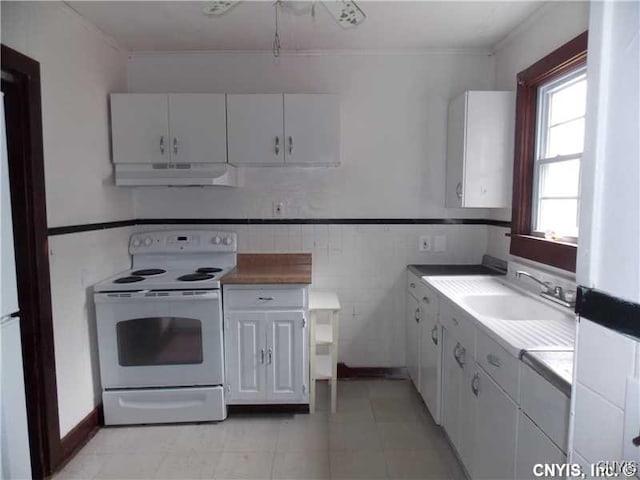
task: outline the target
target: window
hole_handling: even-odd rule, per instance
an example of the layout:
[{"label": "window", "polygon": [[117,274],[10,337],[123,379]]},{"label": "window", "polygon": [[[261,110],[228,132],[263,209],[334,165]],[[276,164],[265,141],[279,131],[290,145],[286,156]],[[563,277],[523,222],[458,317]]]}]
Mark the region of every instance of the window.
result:
[{"label": "window", "polygon": [[586,74],[587,42],[586,31],[519,74],[516,105],[515,148],[511,238],[510,254],[522,257],[570,271],[575,271],[580,195],[579,174],[584,142],[587,79]]},{"label": "window", "polygon": [[532,233],[550,238],[559,238],[576,244],[578,235],[578,215],[580,191],[579,179],[580,165],[584,144],[587,78],[584,67],[538,87],[536,149],[534,168],[534,177],[532,211],[533,224]]}]

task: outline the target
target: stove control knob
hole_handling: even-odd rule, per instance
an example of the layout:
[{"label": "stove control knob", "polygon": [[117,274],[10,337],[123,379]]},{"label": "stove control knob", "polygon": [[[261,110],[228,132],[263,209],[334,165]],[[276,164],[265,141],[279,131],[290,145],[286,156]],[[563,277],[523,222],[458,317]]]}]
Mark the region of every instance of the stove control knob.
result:
[{"label": "stove control knob", "polygon": [[139,247],[141,244],[141,240],[139,238],[135,238],[132,243],[133,247]]},{"label": "stove control knob", "polygon": [[232,238],[230,237],[225,237],[224,240],[224,244],[227,245],[231,245],[232,243]]},{"label": "stove control knob", "polygon": [[152,238],[150,237],[146,237],[144,240],[144,245],[147,246],[151,246],[153,242]]},{"label": "stove control knob", "polygon": [[221,238],[217,235],[213,237],[212,242],[213,244],[217,245],[221,243]]}]

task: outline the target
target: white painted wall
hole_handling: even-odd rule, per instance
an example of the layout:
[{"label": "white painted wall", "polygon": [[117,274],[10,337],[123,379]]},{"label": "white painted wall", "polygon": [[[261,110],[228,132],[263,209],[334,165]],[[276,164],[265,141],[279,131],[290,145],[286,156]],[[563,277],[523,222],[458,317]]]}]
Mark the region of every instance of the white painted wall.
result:
[{"label": "white painted wall", "polygon": [[[2,20],[2,43],[40,62],[42,85],[43,136],[48,224],[52,227],[132,218],[133,211],[130,191],[113,186],[109,139],[108,93],[126,87],[126,53],[113,42],[60,2],[3,2],[1,6]],[[113,231],[51,237],[51,276],[56,367],[61,435],[65,434],[92,410],[98,401],[99,379],[95,354],[93,308],[86,289],[95,281],[127,266],[126,228]]]},{"label": "white painted wall", "polygon": [[[495,46],[493,88],[499,90],[509,90],[516,91],[517,85],[516,80],[517,74],[556,49],[588,29],[589,2],[549,2],[537,11],[522,24],[509,34],[505,39]],[[509,256],[509,246],[508,237],[503,236],[510,230],[501,227],[489,226],[489,253],[497,257],[507,260]],[[489,214],[490,219],[511,221],[511,209],[492,209]]]},{"label": "white painted wall", "polygon": [[[640,149],[640,109],[639,87],[640,83],[640,5],[636,2],[594,2],[591,7],[589,35],[587,139],[581,175],[582,200],[577,265],[577,278],[579,283],[640,304]],[[627,378],[640,379],[640,342],[583,319],[579,323],[572,415],[572,437],[570,447],[574,460],[586,464],[600,460],[633,460],[624,456],[624,450],[634,436],[640,434],[637,423],[625,434],[624,419],[630,408],[639,409],[637,404],[626,404]],[[639,460],[637,447],[629,447]]]},{"label": "white painted wall", "polygon": [[444,205],[444,187],[446,136],[446,116],[448,101],[466,89],[485,89],[491,86],[493,67],[491,57],[479,54],[411,54],[403,55],[353,54],[309,55],[285,54],[277,61],[270,54],[180,53],[134,53],[129,63],[129,92],[307,93],[338,93],[341,98],[341,166],[337,168],[306,169],[302,168],[244,169],[244,185],[237,189],[173,189],[169,196],[163,188],[138,189],[135,193],[136,216],[144,217],[271,217],[273,201],[285,201],[287,217],[378,217],[485,217],[487,210],[445,210]]}]

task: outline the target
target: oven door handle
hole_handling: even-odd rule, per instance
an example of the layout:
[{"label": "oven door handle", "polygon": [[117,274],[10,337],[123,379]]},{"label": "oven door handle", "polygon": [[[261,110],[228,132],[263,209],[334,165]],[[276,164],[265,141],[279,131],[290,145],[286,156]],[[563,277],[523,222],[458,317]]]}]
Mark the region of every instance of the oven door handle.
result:
[{"label": "oven door handle", "polygon": [[133,301],[139,302],[144,301],[154,302],[155,301],[187,301],[210,300],[216,300],[220,298],[219,290],[209,291],[200,290],[186,291],[140,290],[142,291],[124,292],[103,292],[94,294],[94,301],[97,303],[121,303]]}]

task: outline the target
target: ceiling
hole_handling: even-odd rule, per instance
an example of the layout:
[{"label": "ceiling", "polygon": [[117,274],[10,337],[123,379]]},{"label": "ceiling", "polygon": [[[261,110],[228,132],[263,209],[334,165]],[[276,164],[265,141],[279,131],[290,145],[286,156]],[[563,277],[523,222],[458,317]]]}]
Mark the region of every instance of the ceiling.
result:
[{"label": "ceiling", "polygon": [[[540,1],[357,1],[368,17],[362,24],[354,28],[344,29],[335,22],[321,2],[317,2],[314,19],[310,13],[310,2],[286,2],[280,13],[280,37],[283,51],[336,50],[398,50],[491,48],[545,3]],[[206,2],[164,1],[89,1],[83,2],[71,1],[68,5],[123,46],[134,51],[228,50],[243,51],[270,51],[272,47],[275,21],[273,1],[243,1],[220,17],[208,17],[202,13]]]}]

